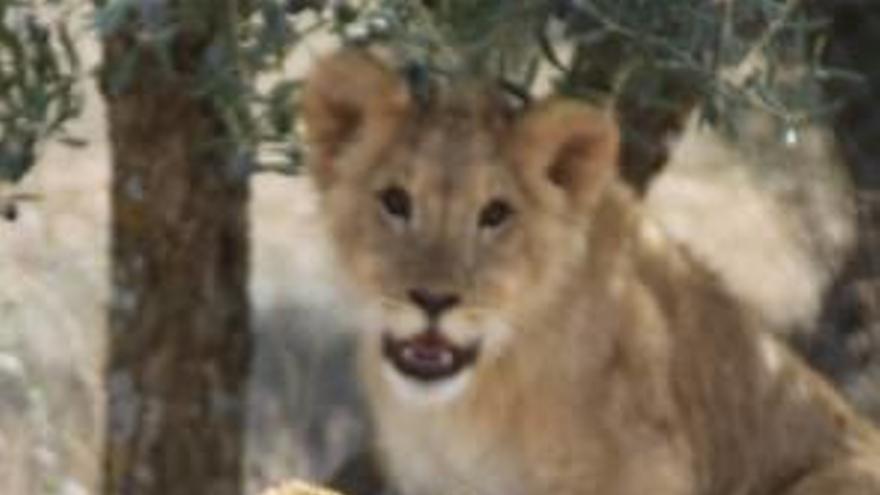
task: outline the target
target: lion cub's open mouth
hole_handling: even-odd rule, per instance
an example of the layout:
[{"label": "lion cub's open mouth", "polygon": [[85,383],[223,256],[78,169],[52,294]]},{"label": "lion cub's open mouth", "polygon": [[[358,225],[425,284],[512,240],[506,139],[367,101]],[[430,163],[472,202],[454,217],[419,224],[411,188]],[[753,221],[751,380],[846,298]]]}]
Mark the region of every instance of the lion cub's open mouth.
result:
[{"label": "lion cub's open mouth", "polygon": [[434,381],[452,377],[466,367],[471,365],[475,362],[479,352],[479,346],[475,344],[465,347],[457,345],[452,342],[435,329],[428,329],[413,337],[402,339],[394,338],[386,333],[383,337],[383,354],[394,366],[401,373],[408,377],[425,382]]}]

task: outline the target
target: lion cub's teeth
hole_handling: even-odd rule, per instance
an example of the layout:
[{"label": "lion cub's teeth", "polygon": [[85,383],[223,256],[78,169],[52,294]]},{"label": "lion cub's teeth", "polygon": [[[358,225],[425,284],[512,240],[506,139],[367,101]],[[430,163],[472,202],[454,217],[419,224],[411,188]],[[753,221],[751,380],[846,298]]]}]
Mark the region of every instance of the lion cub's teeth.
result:
[{"label": "lion cub's teeth", "polygon": [[415,349],[411,347],[407,346],[402,349],[402,358],[407,361],[415,361],[417,358],[417,353]]},{"label": "lion cub's teeth", "polygon": [[439,360],[439,364],[443,367],[449,367],[453,365],[454,358],[450,351],[445,351],[440,354]]}]

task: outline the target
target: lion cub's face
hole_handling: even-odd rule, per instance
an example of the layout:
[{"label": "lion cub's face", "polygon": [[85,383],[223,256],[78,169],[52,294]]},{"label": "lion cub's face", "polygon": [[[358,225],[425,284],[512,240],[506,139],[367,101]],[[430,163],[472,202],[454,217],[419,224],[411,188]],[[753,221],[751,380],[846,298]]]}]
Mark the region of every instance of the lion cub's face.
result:
[{"label": "lion cub's face", "polygon": [[515,116],[486,92],[473,89],[436,97],[426,105],[414,102],[404,81],[382,64],[362,52],[344,51],[319,64],[307,84],[304,106],[312,153],[311,170],[323,194],[324,206],[337,247],[348,272],[365,297],[370,315],[364,331],[373,332],[390,377],[412,387],[435,390],[451,383],[461,383],[475,370],[503,354],[507,343],[516,337],[520,321],[541,310],[542,302],[562,285],[578,261],[586,255],[584,225],[616,158],[617,134],[609,119],[573,102],[547,102]]}]

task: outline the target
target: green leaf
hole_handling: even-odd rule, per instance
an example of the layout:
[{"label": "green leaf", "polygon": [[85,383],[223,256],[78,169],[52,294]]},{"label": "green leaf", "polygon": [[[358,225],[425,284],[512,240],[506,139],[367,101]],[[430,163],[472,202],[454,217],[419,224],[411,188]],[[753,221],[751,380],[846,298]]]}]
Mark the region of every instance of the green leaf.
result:
[{"label": "green leaf", "polygon": [[101,37],[106,37],[114,34],[120,31],[128,21],[130,21],[135,14],[137,5],[135,0],[109,0],[106,4],[96,10],[93,17],[93,27]]}]

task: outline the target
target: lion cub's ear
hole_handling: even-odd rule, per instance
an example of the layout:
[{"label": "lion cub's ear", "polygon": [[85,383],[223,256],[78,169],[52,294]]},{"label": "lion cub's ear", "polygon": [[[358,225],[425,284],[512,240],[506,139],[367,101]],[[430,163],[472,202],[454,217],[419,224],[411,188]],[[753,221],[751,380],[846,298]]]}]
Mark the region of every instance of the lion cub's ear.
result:
[{"label": "lion cub's ear", "polygon": [[512,159],[521,170],[530,186],[541,196],[552,199],[561,197],[576,207],[589,207],[594,203],[601,190],[616,172],[619,147],[619,128],[610,114],[579,102],[559,99],[551,99],[527,110],[515,126],[513,136],[513,152]]},{"label": "lion cub's ear", "polygon": [[345,49],[316,63],[306,82],[302,102],[302,108],[306,129],[306,137],[311,153],[310,161],[311,171],[321,189],[329,186],[346,164],[340,163],[348,151],[357,156],[360,164],[368,160],[391,141],[409,108],[410,94],[406,83],[401,76],[366,51],[355,49]]}]

